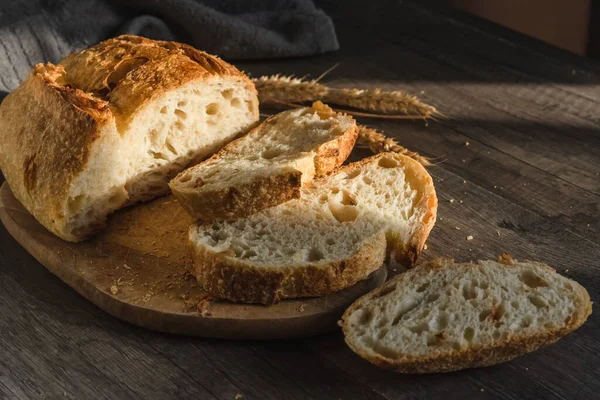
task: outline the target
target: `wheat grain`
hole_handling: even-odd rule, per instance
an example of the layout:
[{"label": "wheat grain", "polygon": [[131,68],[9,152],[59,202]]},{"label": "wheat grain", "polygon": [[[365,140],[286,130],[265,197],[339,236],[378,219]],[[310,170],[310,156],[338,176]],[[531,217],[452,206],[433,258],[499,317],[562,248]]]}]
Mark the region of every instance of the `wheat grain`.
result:
[{"label": "wheat grain", "polygon": [[427,118],[431,117],[437,114],[435,107],[425,104],[415,97],[400,91],[385,91],[381,89],[370,89],[364,90],[352,88],[331,88],[318,82],[318,80],[311,80],[307,81],[302,78],[296,78],[292,76],[273,75],[253,79],[258,92],[261,103],[269,104],[280,103],[297,103],[320,100],[339,105],[344,105],[363,110],[389,115],[393,113],[399,113]]},{"label": "wheat grain", "polygon": [[394,139],[387,137],[382,133],[363,125],[358,125],[358,135],[357,144],[369,148],[374,153],[378,153],[388,151],[395,152],[412,158],[425,166],[430,166],[431,162],[428,158],[407,149],[397,143]]}]

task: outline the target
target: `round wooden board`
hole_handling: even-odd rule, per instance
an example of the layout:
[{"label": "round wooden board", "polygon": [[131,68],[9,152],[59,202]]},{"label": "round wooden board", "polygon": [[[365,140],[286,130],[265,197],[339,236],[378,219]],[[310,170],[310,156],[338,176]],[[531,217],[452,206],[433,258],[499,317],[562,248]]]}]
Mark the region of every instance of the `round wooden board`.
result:
[{"label": "round wooden board", "polygon": [[6,182],[0,189],[0,218],[11,235],[34,257],[50,271],[97,306],[116,317],[136,325],[164,332],[206,337],[248,339],[269,339],[308,336],[332,330],[343,312],[355,299],[383,284],[387,275],[385,265],[367,279],[350,288],[325,297],[287,300],[272,306],[238,304],[210,299],[198,286],[194,277],[187,272],[186,234],[191,219],[171,196],[122,210],[110,217],[105,231],[94,238],[81,243],[66,242],[50,233],[33,218],[13,195]]}]

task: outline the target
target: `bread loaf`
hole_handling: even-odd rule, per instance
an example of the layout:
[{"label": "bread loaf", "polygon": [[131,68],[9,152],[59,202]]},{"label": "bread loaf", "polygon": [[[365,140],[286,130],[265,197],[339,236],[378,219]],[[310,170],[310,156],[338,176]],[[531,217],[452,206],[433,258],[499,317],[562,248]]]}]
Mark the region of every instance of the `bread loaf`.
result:
[{"label": "bread loaf", "polygon": [[213,56],[184,44],[156,41],[134,36],[119,36],[67,57],[58,64],[38,64],[23,83],[4,99],[0,108],[0,167],[14,194],[37,220],[58,236],[69,241],[79,241],[103,226],[107,215],[120,207],[164,194],[168,191],[168,181],[190,163],[212,154],[226,143],[253,126],[258,121],[258,103],[256,91],[251,81],[234,67]]},{"label": "bread loaf", "polygon": [[213,296],[239,302],[271,304],[285,298],[320,296],[348,287],[365,278],[382,265],[387,253],[394,252],[397,260],[409,265],[416,260],[435,221],[437,201],[431,177],[419,163],[407,157],[393,153],[383,153],[346,166],[329,175],[315,180],[311,186],[302,189],[300,197],[242,219],[228,222],[199,223],[190,229],[189,238],[194,260],[194,272],[200,284]]},{"label": "bread loaf", "polygon": [[182,206],[194,217],[205,220],[241,218],[300,196],[301,187],[312,181],[315,176],[322,176],[342,164],[351,152],[357,137],[356,124],[352,117],[336,113],[320,101],[311,107],[285,111],[270,117],[246,135],[226,145],[220,152],[209,159],[184,171],[171,181],[170,187]]},{"label": "bread loaf", "polygon": [[500,258],[500,262],[488,261],[458,264],[450,260],[440,260],[422,265],[397,276],[381,287],[357,300],[343,315],[343,328],[347,345],[360,356],[379,366],[407,373],[445,372],[500,363],[552,343],[581,326],[590,314],[592,305],[587,291],[576,282],[562,276],[546,265],[534,262],[515,262],[506,254]]}]

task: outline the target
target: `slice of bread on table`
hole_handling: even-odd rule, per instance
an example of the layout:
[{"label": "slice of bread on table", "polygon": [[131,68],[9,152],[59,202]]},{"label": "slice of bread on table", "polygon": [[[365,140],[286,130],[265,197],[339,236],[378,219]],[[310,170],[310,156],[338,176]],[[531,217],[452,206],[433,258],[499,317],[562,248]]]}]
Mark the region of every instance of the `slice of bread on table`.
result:
[{"label": "slice of bread on table", "polygon": [[335,112],[319,101],[309,108],[301,108],[282,112],[267,119],[245,136],[230,143],[210,159],[184,171],[170,182],[170,187],[182,206],[193,216],[201,220],[230,219],[241,218],[299,197],[301,188],[317,177],[324,175],[343,163],[351,152],[357,138],[357,126],[352,117]]},{"label": "slice of bread on table", "polygon": [[451,260],[441,260],[421,265],[397,276],[379,288],[357,300],[344,314],[342,324],[346,342],[354,352],[376,365],[405,373],[422,373],[445,372],[500,363],[552,343],[581,326],[590,314],[592,308],[588,292],[576,282],[560,275],[547,265],[535,262],[516,262],[504,253],[499,262],[479,261],[475,263],[455,263]]},{"label": "slice of bread on table", "polygon": [[435,221],[437,206],[437,200],[431,177],[419,163],[407,157],[393,153],[383,153],[345,166],[331,174],[315,180],[311,186],[302,188],[300,197],[242,219],[209,223],[200,222],[190,228],[189,242],[193,252],[194,272],[200,284],[213,296],[239,302],[271,304],[285,298],[321,296],[346,288],[367,277],[381,266],[387,254],[394,252],[396,259],[410,265],[416,260]]},{"label": "slice of bread on table", "polygon": [[51,232],[69,241],[82,240],[103,226],[108,214],[126,205],[168,193],[168,181],[192,162],[211,155],[232,139],[254,126],[259,118],[257,92],[252,82],[233,66],[213,56],[184,44],[151,40],[141,37],[124,35],[111,39],[63,59],[59,64],[38,64],[21,85],[5,98],[0,107],[0,167],[15,196],[35,218]]}]

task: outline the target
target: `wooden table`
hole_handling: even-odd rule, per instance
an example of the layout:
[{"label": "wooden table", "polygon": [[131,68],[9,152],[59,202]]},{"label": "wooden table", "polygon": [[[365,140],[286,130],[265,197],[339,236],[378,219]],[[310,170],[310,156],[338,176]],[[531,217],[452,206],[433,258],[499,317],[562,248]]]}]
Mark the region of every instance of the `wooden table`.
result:
[{"label": "wooden table", "polygon": [[[397,138],[404,146],[436,159],[440,164],[431,169],[440,199],[438,222],[431,235],[425,258],[444,255],[461,260],[496,257],[504,249],[515,257],[542,260],[585,285],[593,300],[600,298],[600,64],[577,57],[463,14],[420,2],[394,1],[345,1],[341,11],[333,1],[322,5],[335,19],[342,50],[319,57],[238,64],[254,75],[277,73],[317,76],[339,61],[340,65],[325,80],[346,86],[398,88],[412,92],[438,107],[449,119],[428,122],[362,120]],[[240,342],[171,336],[133,327],[105,314],[45,270],[0,227],[0,398],[151,398],[236,399],[289,399],[498,398],[591,399],[600,397],[600,312],[595,312],[581,329],[553,346],[499,366],[433,376],[403,376],[378,369],[357,357],[345,345],[340,331],[304,340],[265,342]]]}]

